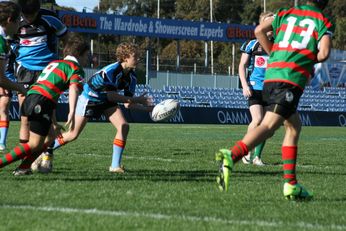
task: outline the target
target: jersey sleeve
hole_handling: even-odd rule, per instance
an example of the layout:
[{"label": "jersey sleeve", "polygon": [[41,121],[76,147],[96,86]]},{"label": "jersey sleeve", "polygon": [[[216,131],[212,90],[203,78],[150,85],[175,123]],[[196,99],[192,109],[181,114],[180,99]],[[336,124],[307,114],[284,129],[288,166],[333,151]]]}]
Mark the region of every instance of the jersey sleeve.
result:
[{"label": "jersey sleeve", "polygon": [[7,47],[6,40],[2,37],[0,35],[0,59],[2,60],[6,60],[7,58]]},{"label": "jersey sleeve", "polygon": [[74,71],[71,77],[70,78],[70,85],[75,85],[73,84],[77,85],[77,87],[81,90],[83,86],[83,83],[85,74],[83,70],[77,69],[79,70]]},{"label": "jersey sleeve", "polygon": [[44,14],[43,19],[46,20],[55,33],[57,37],[61,37],[65,35],[67,32],[67,28],[65,24],[63,24],[61,20],[54,16],[50,15],[45,15]]},{"label": "jersey sleeve", "polygon": [[133,97],[135,95],[135,91],[137,82],[137,78],[135,73],[133,72],[131,72],[130,74],[131,80],[131,82],[129,86],[127,87],[129,88],[124,89],[124,95],[126,96]]},{"label": "jersey sleeve", "polygon": [[240,49],[241,52],[244,53],[251,55],[253,51],[253,46],[256,41],[257,40],[249,40],[251,41],[247,41],[244,43],[243,44]]}]

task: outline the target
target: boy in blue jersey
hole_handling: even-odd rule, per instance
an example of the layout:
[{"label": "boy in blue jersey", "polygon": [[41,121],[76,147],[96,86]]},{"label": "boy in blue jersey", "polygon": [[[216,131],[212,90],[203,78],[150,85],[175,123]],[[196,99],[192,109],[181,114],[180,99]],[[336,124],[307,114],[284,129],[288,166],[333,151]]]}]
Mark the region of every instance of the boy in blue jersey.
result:
[{"label": "boy in blue jersey", "polygon": [[[123,103],[126,108],[141,110],[151,112],[153,108],[151,98],[144,95],[134,97],[137,79],[134,69],[136,67],[138,58],[138,49],[137,45],[130,43],[121,43],[116,50],[117,62],[110,64],[94,74],[83,87],[83,91],[78,99],[75,117],[75,123],[70,130],[62,134],[55,139],[54,150],[78,138],[83,129],[90,118],[97,118],[104,114],[117,130],[113,143],[112,162],[109,171],[115,173],[124,173],[124,168],[121,164],[122,154],[125,147],[127,137],[129,130],[129,125],[117,103]],[[36,166],[40,172],[46,173],[52,171],[52,160],[46,160],[42,157],[43,161]],[[123,90],[123,94],[118,93]]]},{"label": "boy in blue jersey", "polygon": [[[16,61],[18,65],[16,73],[18,83],[27,89],[34,83],[35,83],[42,70],[52,61],[58,59],[56,52],[57,37],[62,38],[67,32],[67,28],[54,14],[54,13],[47,10],[40,9],[41,5],[39,0],[19,0],[17,1],[22,10],[22,16],[17,34],[17,38],[19,41],[18,55]],[[20,136],[19,138],[21,143],[26,143],[29,138],[29,127],[27,118],[22,115],[21,119]],[[24,94],[19,94],[18,97],[19,105],[21,105],[25,98]]]},{"label": "boy in blue jersey", "polygon": [[[257,39],[245,42],[240,49],[242,53],[241,59],[239,65],[239,75],[243,90],[243,94],[248,100],[250,113],[252,118],[251,122],[248,127],[248,131],[252,130],[258,126],[261,122],[263,118],[264,114],[264,103],[262,97],[263,83],[266,69],[267,65],[267,61],[269,57],[262,47],[259,43]],[[253,163],[254,165],[263,166],[264,164],[261,158],[262,151],[266,142],[262,142],[262,143],[255,147],[253,155],[250,153],[242,158],[243,163],[248,164]],[[271,12],[265,12],[260,15],[259,22],[260,23],[273,16],[274,14]],[[272,37],[272,32],[268,33],[268,37]]]}]

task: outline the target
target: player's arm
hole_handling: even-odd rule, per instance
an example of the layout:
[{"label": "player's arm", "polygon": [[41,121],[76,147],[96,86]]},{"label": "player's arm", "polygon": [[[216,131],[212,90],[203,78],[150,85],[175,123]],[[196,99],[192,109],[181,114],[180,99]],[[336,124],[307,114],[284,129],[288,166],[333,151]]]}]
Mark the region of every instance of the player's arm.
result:
[{"label": "player's arm", "polygon": [[76,109],[77,102],[80,91],[78,84],[71,84],[69,87],[69,112],[67,121],[65,125],[65,126],[69,127],[70,130],[74,128],[75,109]]},{"label": "player's arm", "polygon": [[246,98],[247,97],[251,96],[251,91],[248,85],[246,75],[246,71],[249,63],[250,57],[250,55],[246,53],[242,53],[238,69],[239,75],[239,76],[243,90],[243,94]]},{"label": "player's arm", "polygon": [[125,108],[136,110],[148,112],[152,112],[152,111],[154,107],[155,106],[146,106],[139,104],[124,104]]},{"label": "player's arm", "polygon": [[273,44],[273,42],[268,38],[267,33],[268,32],[273,30],[272,23],[274,19],[273,17],[269,17],[256,27],[254,32],[256,37],[263,48],[266,52],[268,55],[269,53],[270,55]]},{"label": "player's arm", "polygon": [[328,34],[324,34],[326,35],[323,35],[320,41],[319,48],[319,50],[317,54],[317,62],[323,62],[328,59],[331,49],[332,42],[331,41],[331,36]]},{"label": "player's arm", "polygon": [[112,92],[107,92],[107,100],[111,102],[121,103],[128,104],[140,104],[145,106],[149,106],[150,105],[152,101],[150,97],[146,96],[146,94],[143,94],[139,96],[135,97],[121,95],[114,91],[110,91]]},{"label": "player's arm", "polygon": [[0,59],[0,87],[2,87],[8,90],[12,90],[17,91],[25,95],[26,94],[26,90],[20,85],[8,79],[5,75],[6,66],[6,62],[4,59]]}]

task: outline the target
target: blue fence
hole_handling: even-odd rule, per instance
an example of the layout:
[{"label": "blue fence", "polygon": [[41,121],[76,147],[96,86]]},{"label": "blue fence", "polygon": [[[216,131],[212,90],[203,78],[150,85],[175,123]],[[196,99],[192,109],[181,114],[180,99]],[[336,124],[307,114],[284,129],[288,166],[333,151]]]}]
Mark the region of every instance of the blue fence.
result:
[{"label": "blue fence", "polygon": [[[181,107],[179,113],[168,123],[191,124],[249,124],[251,118],[248,109],[217,108],[188,107]],[[337,126],[346,127],[346,112],[337,112],[303,111],[299,113],[304,126]],[[141,112],[124,109],[124,115],[129,122],[142,123],[153,123],[150,118],[148,113]],[[57,113],[57,117],[58,121],[66,121],[68,110],[68,104],[64,103],[58,104]],[[13,101],[10,108],[10,116],[11,120],[18,120],[19,116],[18,103]],[[103,122],[107,119],[103,117],[97,120]]]}]

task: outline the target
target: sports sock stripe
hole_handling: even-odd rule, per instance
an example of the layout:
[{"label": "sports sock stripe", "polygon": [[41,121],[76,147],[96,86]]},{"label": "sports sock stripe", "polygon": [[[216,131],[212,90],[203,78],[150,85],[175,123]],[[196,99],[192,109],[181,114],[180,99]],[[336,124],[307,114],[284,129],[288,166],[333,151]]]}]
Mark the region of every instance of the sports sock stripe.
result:
[{"label": "sports sock stripe", "polygon": [[296,176],[296,168],[297,150],[297,146],[282,146],[282,150],[283,170],[283,177],[285,182],[293,185],[297,183]]},{"label": "sports sock stripe", "polygon": [[235,145],[233,146],[231,150],[232,154],[232,159],[234,163],[238,161],[244,156],[248,154],[248,149],[246,144],[241,141],[237,141]]},{"label": "sports sock stripe", "polygon": [[31,149],[29,145],[25,143],[26,144],[20,144],[11,151],[4,156],[0,159],[0,167],[3,167],[19,159],[21,159],[25,157],[26,156],[31,154]]}]

